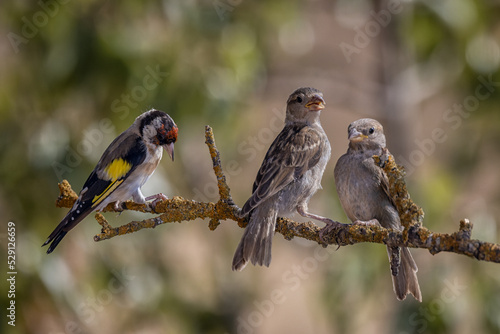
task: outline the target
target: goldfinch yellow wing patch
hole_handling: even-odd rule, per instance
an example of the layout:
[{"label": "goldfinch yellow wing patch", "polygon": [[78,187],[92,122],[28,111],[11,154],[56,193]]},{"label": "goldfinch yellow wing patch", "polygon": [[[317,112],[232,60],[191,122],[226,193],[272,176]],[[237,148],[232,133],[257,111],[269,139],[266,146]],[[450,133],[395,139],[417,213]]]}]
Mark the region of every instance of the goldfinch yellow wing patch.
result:
[{"label": "goldfinch yellow wing patch", "polygon": [[132,167],[132,165],[123,159],[119,158],[112,161],[104,170],[103,179],[111,182],[101,194],[95,195],[92,201],[92,207],[96,207],[124,181],[122,178],[125,177]]},{"label": "goldfinch yellow wing patch", "polygon": [[104,170],[104,175],[106,180],[115,181],[123,177],[131,170],[132,166],[133,165],[126,161],[121,158],[112,161]]}]

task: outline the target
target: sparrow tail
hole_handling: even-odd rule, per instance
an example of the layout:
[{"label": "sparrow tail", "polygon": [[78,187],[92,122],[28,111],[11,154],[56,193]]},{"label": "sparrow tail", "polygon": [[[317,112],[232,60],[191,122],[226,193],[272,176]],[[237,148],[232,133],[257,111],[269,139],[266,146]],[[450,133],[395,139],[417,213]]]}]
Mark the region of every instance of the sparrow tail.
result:
[{"label": "sparrow tail", "polygon": [[[250,220],[245,230],[242,238],[237,248],[233,258],[232,266],[232,270],[239,271],[243,270],[250,260],[254,265],[269,266],[271,262],[271,256],[272,240],[274,236],[275,227],[277,215],[277,211],[273,209],[262,210],[261,208],[257,208],[250,216]],[[266,212],[264,214],[260,214],[261,210]]]},{"label": "sparrow tail", "polygon": [[[417,301],[422,301],[421,293],[416,273],[417,273],[418,269],[416,264],[408,248],[404,247],[400,248],[401,252],[400,257],[401,261],[398,272],[397,276],[392,276],[394,292],[399,300],[404,300],[407,294],[412,294]],[[398,251],[399,253],[399,248],[394,249],[394,250],[388,247],[389,259],[391,259],[391,252]]]}]

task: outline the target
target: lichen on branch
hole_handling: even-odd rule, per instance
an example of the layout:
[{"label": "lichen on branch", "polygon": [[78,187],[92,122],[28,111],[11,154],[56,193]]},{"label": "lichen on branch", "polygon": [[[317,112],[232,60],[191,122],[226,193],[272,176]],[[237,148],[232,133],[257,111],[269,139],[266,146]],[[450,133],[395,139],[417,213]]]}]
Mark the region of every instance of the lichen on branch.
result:
[{"label": "lichen on branch", "polygon": [[[404,177],[405,173],[403,168],[397,165],[391,155],[385,152],[380,156],[374,156],[374,160],[388,175],[391,195],[394,199],[404,228],[403,232],[396,231],[377,226],[364,226],[349,224],[331,230],[322,236],[324,241],[332,245],[349,245],[366,242],[427,249],[432,255],[441,252],[450,252],[466,255],[480,260],[500,263],[500,245],[471,239],[472,225],[468,219],[463,219],[460,223],[458,231],[451,234],[435,233],[422,226],[424,214],[423,210],[411,200]],[[209,230],[215,230],[219,225],[221,220],[231,220],[237,222],[240,227],[245,227],[248,219],[239,217],[240,208],[235,205],[231,197],[230,190],[223,171],[219,152],[216,147],[212,127],[206,126],[205,133],[206,141],[212,160],[213,168],[217,181],[219,192],[219,199],[216,203],[210,202],[201,202],[190,200],[177,196],[163,201],[157,204],[154,211],[158,216],[140,221],[134,221],[118,227],[112,227],[101,213],[96,213],[96,219],[102,227],[101,233],[93,237],[95,241],[105,240],[117,236],[136,232],[144,228],[152,228],[167,223],[189,221],[199,219],[209,219]],[[312,222],[296,222],[288,218],[277,218],[276,231],[284,236],[288,240],[298,237],[316,242],[326,247],[319,235],[321,228]],[[59,185],[60,195],[55,203],[57,207],[71,208],[78,197],[67,181],[63,180]],[[121,208],[125,210],[132,210],[151,213],[151,208],[147,205],[127,201],[122,204]],[[115,211],[113,202],[101,211],[105,212]]]}]

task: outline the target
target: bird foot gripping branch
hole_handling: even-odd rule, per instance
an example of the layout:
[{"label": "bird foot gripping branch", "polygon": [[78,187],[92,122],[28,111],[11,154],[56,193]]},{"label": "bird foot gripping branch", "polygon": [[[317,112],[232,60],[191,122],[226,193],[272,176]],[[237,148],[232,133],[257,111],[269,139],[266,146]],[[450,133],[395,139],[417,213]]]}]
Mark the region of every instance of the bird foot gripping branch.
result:
[{"label": "bird foot gripping branch", "polygon": [[[394,231],[377,226],[362,226],[355,224],[346,224],[332,230],[322,236],[327,244],[346,245],[368,242],[426,249],[433,255],[443,251],[466,255],[480,260],[500,263],[500,245],[471,239],[472,225],[467,219],[461,220],[459,231],[451,234],[435,233],[422,226],[424,212],[410,198],[404,179],[404,170],[396,164],[391,155],[386,156],[374,157],[375,161],[388,175],[390,186],[390,193],[394,198],[402,223],[405,228],[403,232]],[[220,155],[216,147],[212,130],[208,125],[205,130],[206,142],[212,159],[214,172],[217,178],[220,198],[217,203],[188,200],[178,196],[159,202],[155,208],[159,216],[141,221],[134,221],[119,227],[111,227],[101,213],[96,213],[96,219],[102,227],[101,233],[94,237],[95,241],[105,240],[117,236],[136,232],[144,228],[154,228],[159,225],[167,223],[189,221],[197,219],[209,219],[209,229],[214,230],[220,224],[220,220],[234,220],[241,228],[246,226],[247,220],[239,217],[239,208],[234,204],[221,165]],[[299,237],[324,245],[320,237],[321,228],[312,222],[299,223],[287,218],[277,218],[276,231],[284,236],[288,240]],[[63,180],[59,185],[60,194],[56,202],[57,207],[71,208],[78,197],[67,181]],[[123,209],[148,213],[149,209],[147,205],[127,201],[123,203]],[[110,203],[102,212],[114,212],[114,203]]]},{"label": "bird foot gripping branch", "polygon": [[[220,223],[220,220],[230,219],[238,222],[242,227],[246,226],[245,220],[238,217],[239,208],[234,203],[231,197],[229,188],[221,166],[220,156],[215,144],[212,129],[206,126],[206,143],[209,149],[212,159],[214,172],[217,178],[220,197],[219,201],[216,203],[209,202],[207,203],[188,200],[178,196],[168,199],[157,200],[155,204],[154,213],[159,214],[159,216],[141,221],[134,221],[119,227],[112,227],[101,213],[96,213],[95,218],[102,227],[101,233],[94,236],[94,241],[99,241],[109,239],[117,236],[136,232],[144,228],[152,228],[165,223],[178,222],[209,218],[209,228],[214,231]],[[57,207],[71,208],[78,197],[78,196],[72,189],[68,181],[64,180],[59,184],[60,194],[56,202]],[[139,211],[145,213],[151,213],[151,209],[149,205],[135,203],[131,201],[123,202],[120,209]],[[110,203],[101,212],[116,212],[114,203]]]}]

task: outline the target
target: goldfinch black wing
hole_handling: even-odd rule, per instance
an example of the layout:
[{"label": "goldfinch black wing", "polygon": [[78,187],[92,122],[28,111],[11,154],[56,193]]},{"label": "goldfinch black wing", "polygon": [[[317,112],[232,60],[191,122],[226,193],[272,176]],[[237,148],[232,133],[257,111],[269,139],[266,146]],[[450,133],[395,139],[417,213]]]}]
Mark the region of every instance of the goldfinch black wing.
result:
[{"label": "goldfinch black wing", "polygon": [[52,242],[46,253],[51,253],[66,234],[90,213],[98,208],[98,207],[108,196],[120,186],[124,181],[145,159],[147,155],[147,149],[140,136],[124,132],[113,141],[103,155],[95,168],[86,181],[79,195],[79,197],[72,208],[61,222],[51,234],[43,245],[44,246]]},{"label": "goldfinch black wing", "polygon": [[253,186],[253,192],[251,197],[247,201],[243,207],[241,213],[243,217],[263,201],[277,193],[294,180],[300,178],[307,170],[315,165],[319,162],[321,155],[323,143],[318,132],[304,125],[299,126],[296,125],[284,128],[274,141],[267,153],[261,166]]},{"label": "goldfinch black wing", "polygon": [[115,190],[122,184],[125,180],[139,165],[143,163],[147,155],[147,149],[141,138],[137,135],[130,135],[121,142],[115,149],[111,150],[109,154],[104,154],[94,170],[85,183],[83,189],[88,189],[82,198],[85,202],[89,201],[88,205],[95,209]]}]

